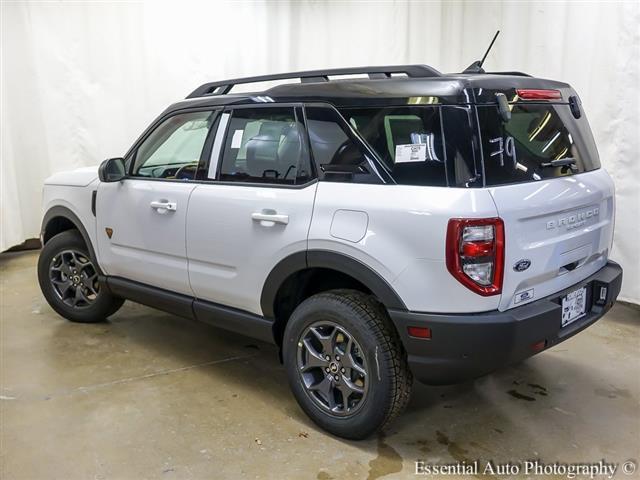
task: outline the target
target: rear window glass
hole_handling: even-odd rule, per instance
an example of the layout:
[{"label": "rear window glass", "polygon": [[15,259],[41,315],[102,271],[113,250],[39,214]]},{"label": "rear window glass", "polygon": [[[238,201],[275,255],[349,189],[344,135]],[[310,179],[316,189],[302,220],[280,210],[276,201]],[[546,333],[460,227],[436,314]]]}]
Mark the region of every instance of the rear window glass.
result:
[{"label": "rear window glass", "polygon": [[[511,111],[511,121],[503,122],[495,106],[477,106],[481,136],[485,179],[486,186],[525,182],[570,175],[594,170],[600,167],[598,155],[586,118],[575,119],[571,113],[568,105],[536,104],[515,104]],[[572,165],[557,165],[563,160],[570,164],[570,159],[574,160]]]},{"label": "rear window glass", "polygon": [[442,186],[447,186],[443,139],[439,107],[429,107],[425,106],[403,107],[365,108],[347,108],[341,110],[342,115],[372,148],[386,165],[395,181],[400,184]]}]

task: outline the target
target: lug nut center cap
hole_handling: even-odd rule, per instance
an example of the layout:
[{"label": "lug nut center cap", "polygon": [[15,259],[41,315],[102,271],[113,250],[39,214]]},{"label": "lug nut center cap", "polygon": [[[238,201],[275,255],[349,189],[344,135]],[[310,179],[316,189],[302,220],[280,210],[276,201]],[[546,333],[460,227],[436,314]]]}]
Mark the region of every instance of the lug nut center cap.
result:
[{"label": "lug nut center cap", "polygon": [[331,372],[333,373],[337,373],[339,369],[339,367],[337,363],[332,361],[329,367]]}]

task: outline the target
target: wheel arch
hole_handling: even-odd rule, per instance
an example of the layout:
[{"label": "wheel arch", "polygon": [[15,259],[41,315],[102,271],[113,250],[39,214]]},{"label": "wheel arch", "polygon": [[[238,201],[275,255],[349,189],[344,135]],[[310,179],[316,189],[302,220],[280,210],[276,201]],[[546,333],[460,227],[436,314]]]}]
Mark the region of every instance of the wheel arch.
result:
[{"label": "wheel arch", "polygon": [[[406,310],[406,306],[400,297],[391,286],[380,274],[364,263],[346,254],[322,250],[309,250],[292,254],[280,261],[272,270],[265,281],[261,296],[260,304],[264,316],[274,320],[273,328],[274,338],[277,344],[281,343],[281,338],[288,316],[299,303],[310,295],[303,295],[307,285],[311,280],[308,276],[321,273],[325,281],[330,277],[329,284],[331,288],[310,289],[313,294],[335,288],[353,288],[373,295],[388,309]],[[298,298],[290,298],[291,305],[284,309],[285,315],[278,311],[278,303],[282,300],[283,289],[295,288]]]},{"label": "wheel arch", "polygon": [[42,244],[45,244],[54,236],[65,231],[74,229],[78,231],[82,237],[89,251],[92,260],[98,269],[99,268],[94,248],[90,237],[86,229],[77,215],[68,208],[63,206],[58,205],[50,208],[45,214],[43,218],[41,230],[41,236]]}]

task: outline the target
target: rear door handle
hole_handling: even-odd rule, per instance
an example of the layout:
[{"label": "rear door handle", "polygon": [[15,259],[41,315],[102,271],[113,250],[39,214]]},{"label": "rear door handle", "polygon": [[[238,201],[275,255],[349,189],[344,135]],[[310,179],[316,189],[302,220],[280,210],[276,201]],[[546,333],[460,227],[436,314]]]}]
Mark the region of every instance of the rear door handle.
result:
[{"label": "rear door handle", "polygon": [[255,212],[251,214],[252,221],[263,222],[270,222],[283,224],[285,225],[289,223],[289,215],[279,214],[274,210],[270,210],[266,209],[261,212]]},{"label": "rear door handle", "polygon": [[177,209],[177,203],[173,202],[163,201],[154,201],[150,202],[150,207],[158,211],[158,213],[164,213],[168,211],[176,211]]}]

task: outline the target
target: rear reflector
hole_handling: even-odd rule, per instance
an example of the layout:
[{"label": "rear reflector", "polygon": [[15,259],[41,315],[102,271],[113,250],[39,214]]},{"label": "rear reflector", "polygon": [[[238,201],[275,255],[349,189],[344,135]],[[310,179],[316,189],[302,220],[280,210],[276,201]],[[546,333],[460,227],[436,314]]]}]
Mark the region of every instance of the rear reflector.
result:
[{"label": "rear reflector", "polygon": [[516,92],[519,98],[523,100],[561,100],[562,98],[560,90],[536,89],[517,89]]},{"label": "rear reflector", "polygon": [[542,340],[531,345],[531,348],[533,352],[537,353],[543,350],[546,346],[546,340]]},{"label": "rear reflector", "polygon": [[431,329],[426,327],[415,327],[411,326],[409,327],[408,328],[408,334],[412,337],[424,339],[431,339]]}]

